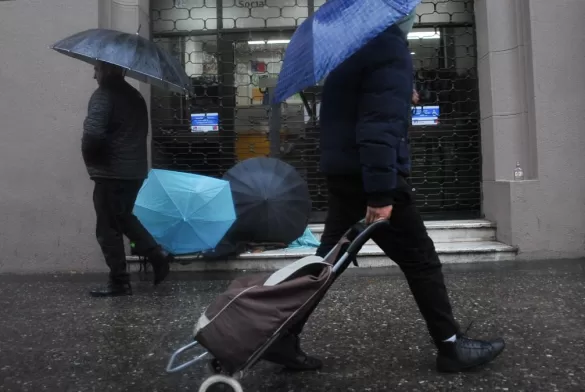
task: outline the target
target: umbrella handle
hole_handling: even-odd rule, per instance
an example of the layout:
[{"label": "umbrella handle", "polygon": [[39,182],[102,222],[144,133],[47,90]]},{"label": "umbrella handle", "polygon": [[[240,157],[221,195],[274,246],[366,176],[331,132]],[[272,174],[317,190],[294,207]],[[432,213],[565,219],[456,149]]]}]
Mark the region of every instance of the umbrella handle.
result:
[{"label": "umbrella handle", "polygon": [[313,117],[313,113],[312,109],[309,104],[308,99],[307,99],[305,94],[304,91],[300,91],[299,94],[300,97],[306,110],[309,117]]}]

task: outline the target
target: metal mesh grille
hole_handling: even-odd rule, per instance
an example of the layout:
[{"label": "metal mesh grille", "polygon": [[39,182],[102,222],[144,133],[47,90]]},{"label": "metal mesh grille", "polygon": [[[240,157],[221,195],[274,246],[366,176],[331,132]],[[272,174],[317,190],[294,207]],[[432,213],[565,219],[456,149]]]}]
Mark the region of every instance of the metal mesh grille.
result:
[{"label": "metal mesh grille", "polygon": [[[296,27],[323,4],[323,0],[151,0],[151,19],[154,39],[182,61],[193,83],[196,96],[188,99],[156,89],[152,90],[153,166],[214,176],[220,176],[237,162],[251,157],[276,155],[295,166],[308,181],[317,218],[325,212],[326,204],[325,184],[318,171],[319,153],[319,121],[311,112],[318,113],[320,91],[317,87],[291,98],[282,106],[277,128],[271,127],[270,86],[279,73],[285,48]],[[413,163],[412,179],[418,195],[418,206],[430,217],[463,216],[478,215],[480,205],[480,153],[477,79],[472,0],[423,0],[417,11],[418,19],[409,40],[415,65],[416,87],[420,94],[422,107],[413,108],[413,125],[410,131]]]}]

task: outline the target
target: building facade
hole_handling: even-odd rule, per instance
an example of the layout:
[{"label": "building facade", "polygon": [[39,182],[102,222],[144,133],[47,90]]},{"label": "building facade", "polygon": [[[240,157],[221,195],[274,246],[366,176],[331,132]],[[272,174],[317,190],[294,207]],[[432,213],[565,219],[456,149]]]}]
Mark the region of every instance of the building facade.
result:
[{"label": "building facade", "polygon": [[[308,179],[315,206],[314,220],[319,221],[325,212],[323,185],[317,170],[318,154],[318,87],[290,99],[282,106],[278,130],[269,130],[274,111],[268,106],[269,80],[278,74],[285,47],[296,27],[322,4],[322,0],[278,0],[256,1],[222,0],[51,0],[0,1],[0,182],[0,272],[90,271],[104,268],[94,237],[94,214],[91,201],[92,185],[86,175],[79,151],[81,126],[89,96],[95,87],[91,67],[48,50],[52,43],[77,31],[101,26],[146,35],[176,54],[193,80],[196,98],[179,97],[136,83],[149,102],[152,121],[151,166],[219,176],[239,160],[273,154],[276,134],[279,157],[295,166]],[[418,190],[418,203],[428,219],[464,219],[482,217],[497,223],[498,241],[519,247],[519,258],[564,258],[585,256],[585,131],[585,113],[579,104],[585,97],[585,81],[580,68],[585,56],[585,34],[580,34],[585,3],[579,0],[423,0],[417,11],[417,22],[409,40],[415,65],[416,87],[421,93],[423,111],[415,111],[412,129],[413,181]],[[524,172],[524,181],[514,181],[514,170],[518,161]]]},{"label": "building facade", "polygon": [[[326,189],[318,170],[319,154],[319,117],[308,115],[314,110],[318,114],[320,88],[316,87],[288,99],[277,114],[269,104],[270,89],[265,87],[278,76],[287,44],[298,25],[319,8],[323,1],[277,0],[262,2],[191,0],[175,1],[150,0],[151,36],[181,61],[192,80],[195,96],[187,99],[156,89],[152,89],[153,167],[220,176],[237,162],[250,157],[272,155],[291,163],[307,179],[313,200],[313,221],[322,221],[326,212]],[[413,125],[410,131],[412,146],[414,186],[418,189],[418,205],[428,218],[455,219],[480,217],[481,211],[481,193],[480,123],[473,4],[473,0],[452,0],[444,2],[425,1],[418,7],[415,28],[408,38],[415,66],[416,86],[421,98],[421,104],[414,108]],[[217,130],[191,124],[201,122],[210,112],[217,123]],[[278,129],[274,129],[273,116],[278,116]]]}]

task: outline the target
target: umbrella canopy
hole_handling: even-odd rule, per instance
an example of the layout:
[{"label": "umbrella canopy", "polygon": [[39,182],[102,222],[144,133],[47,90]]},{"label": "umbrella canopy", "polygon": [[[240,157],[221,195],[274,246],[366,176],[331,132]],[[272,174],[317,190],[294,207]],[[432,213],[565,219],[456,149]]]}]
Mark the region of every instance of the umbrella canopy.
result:
[{"label": "umbrella canopy", "polygon": [[51,48],[62,54],[93,64],[100,61],[116,65],[128,70],[126,75],[131,78],[169,90],[181,93],[187,93],[191,90],[190,80],[182,66],[175,58],[152,42],[136,34],[130,34],[108,29],[91,29],[73,35],[54,44]]},{"label": "umbrella canopy", "polygon": [[273,103],[279,103],[303,89],[314,85],[318,83],[340,64],[356,52],[368,42],[390,26],[398,22],[413,11],[421,0],[329,0],[312,15],[301,24],[294,34],[287,48],[273,99]]},{"label": "umbrella canopy", "polygon": [[296,240],[289,244],[289,249],[308,248],[318,248],[320,245],[320,241],[315,236],[310,229],[311,228],[306,228],[306,229],[302,236]]},{"label": "umbrella canopy", "polygon": [[176,255],[194,253],[212,249],[218,244],[236,219],[236,215],[228,181],[193,174],[161,170],[151,170],[148,177],[140,191],[135,204],[134,213],[145,227],[163,248]]},{"label": "umbrella canopy", "polygon": [[227,172],[223,177],[230,182],[238,219],[229,235],[231,241],[265,242],[282,243],[288,244],[298,238],[305,232],[311,209],[311,202],[307,183],[297,172],[293,167],[282,161],[271,158],[252,158],[239,163]]}]

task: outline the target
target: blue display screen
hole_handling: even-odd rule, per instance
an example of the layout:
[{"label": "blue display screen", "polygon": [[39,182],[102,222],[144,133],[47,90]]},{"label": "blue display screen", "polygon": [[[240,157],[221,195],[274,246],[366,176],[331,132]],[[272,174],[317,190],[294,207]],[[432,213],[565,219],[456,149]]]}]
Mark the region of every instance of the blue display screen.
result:
[{"label": "blue display screen", "polygon": [[438,125],[439,120],[440,110],[438,105],[434,105],[430,106],[414,106],[412,109],[412,126],[434,125]]},{"label": "blue display screen", "polygon": [[203,132],[218,131],[219,127],[219,113],[196,113],[191,115],[191,132]]}]

